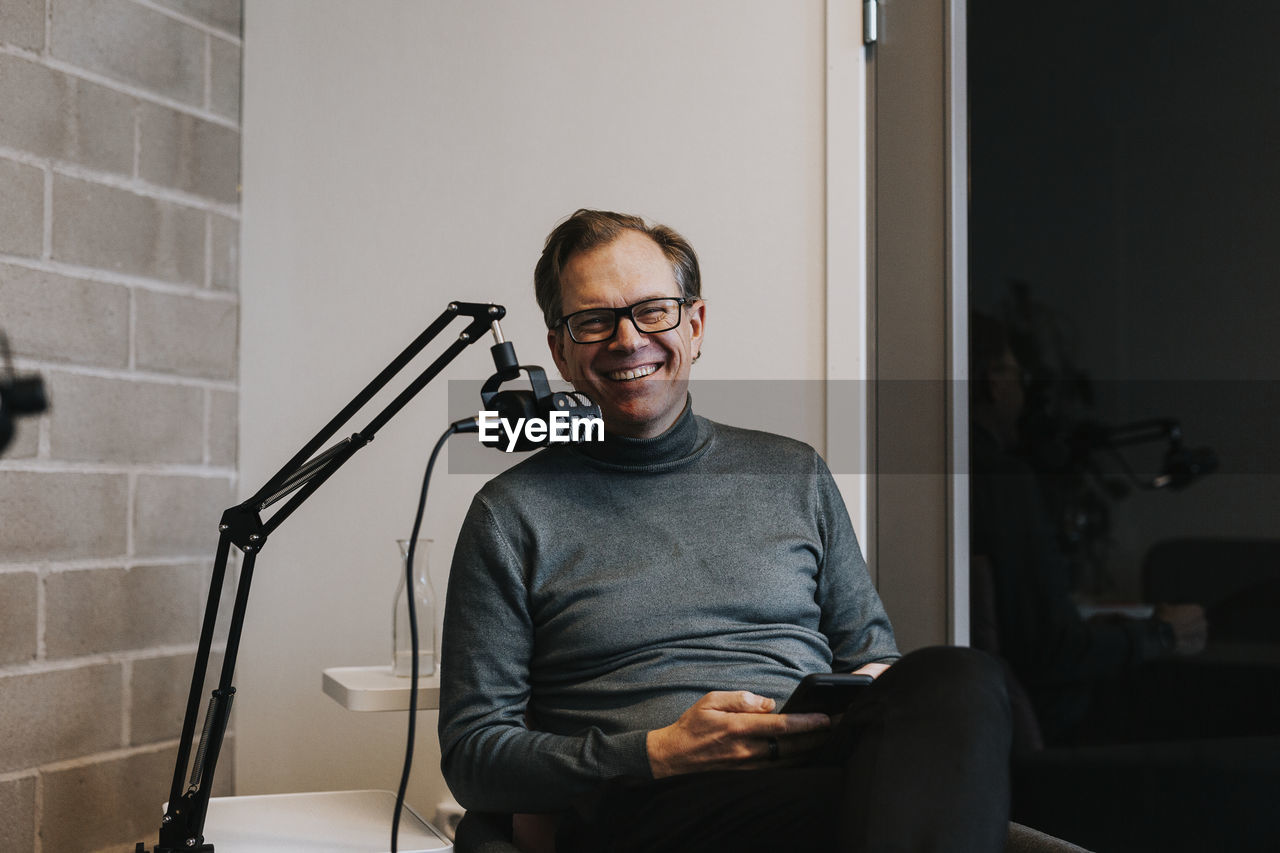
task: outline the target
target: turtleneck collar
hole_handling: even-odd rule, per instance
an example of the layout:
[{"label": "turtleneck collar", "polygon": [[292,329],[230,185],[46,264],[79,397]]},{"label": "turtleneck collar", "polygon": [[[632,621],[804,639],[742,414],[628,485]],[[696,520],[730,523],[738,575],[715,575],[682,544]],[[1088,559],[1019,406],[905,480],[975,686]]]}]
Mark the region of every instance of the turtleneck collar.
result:
[{"label": "turtleneck collar", "polygon": [[575,448],[593,461],[615,468],[636,469],[655,469],[684,461],[700,454],[710,442],[710,429],[705,421],[693,416],[691,396],[686,398],[684,410],[674,424],[662,434],[652,438],[635,438],[607,433],[603,442],[579,445]]}]

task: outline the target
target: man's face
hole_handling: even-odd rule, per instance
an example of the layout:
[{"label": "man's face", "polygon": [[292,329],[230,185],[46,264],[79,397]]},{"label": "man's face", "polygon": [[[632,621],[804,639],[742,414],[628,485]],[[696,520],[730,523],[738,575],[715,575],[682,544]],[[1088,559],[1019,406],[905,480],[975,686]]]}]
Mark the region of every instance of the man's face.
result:
[{"label": "man's face", "polygon": [[[614,338],[599,343],[581,344],[572,341],[564,326],[548,331],[548,342],[561,376],[600,405],[606,427],[610,432],[643,439],[660,435],[676,421],[684,407],[691,364],[701,345],[705,305],[699,301],[683,307],[680,325],[669,331],[652,334],[640,333],[630,319],[620,318]],[[611,243],[570,257],[562,272],[562,316],[589,308],[621,308],[651,298],[681,296],[672,265],[656,242],[641,232],[627,229]]]}]

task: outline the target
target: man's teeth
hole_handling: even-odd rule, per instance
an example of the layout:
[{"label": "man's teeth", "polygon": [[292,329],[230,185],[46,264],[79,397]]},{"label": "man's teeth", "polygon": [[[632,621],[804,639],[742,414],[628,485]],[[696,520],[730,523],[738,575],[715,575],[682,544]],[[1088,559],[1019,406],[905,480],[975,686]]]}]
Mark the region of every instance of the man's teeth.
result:
[{"label": "man's teeth", "polygon": [[637,379],[654,373],[658,369],[656,365],[647,365],[638,368],[615,371],[607,374],[610,379],[622,381]]}]

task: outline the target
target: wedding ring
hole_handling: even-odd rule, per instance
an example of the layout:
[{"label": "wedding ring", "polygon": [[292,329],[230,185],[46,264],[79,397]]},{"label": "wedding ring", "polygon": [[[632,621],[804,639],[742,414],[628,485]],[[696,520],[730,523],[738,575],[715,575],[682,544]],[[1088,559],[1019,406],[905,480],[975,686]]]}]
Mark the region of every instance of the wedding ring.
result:
[{"label": "wedding ring", "polygon": [[779,756],[779,745],[777,737],[770,737],[767,741],[768,752],[767,756],[769,761],[776,761]]}]

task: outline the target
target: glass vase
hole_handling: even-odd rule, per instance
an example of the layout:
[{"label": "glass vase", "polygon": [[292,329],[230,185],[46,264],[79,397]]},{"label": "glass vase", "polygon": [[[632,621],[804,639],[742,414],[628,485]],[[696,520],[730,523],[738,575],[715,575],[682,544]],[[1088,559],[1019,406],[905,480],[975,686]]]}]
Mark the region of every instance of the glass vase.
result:
[{"label": "glass vase", "polygon": [[[435,669],[435,595],[430,581],[428,555],[432,539],[418,539],[414,549],[412,573],[412,594],[415,605],[418,634],[419,676],[432,675]],[[409,555],[410,540],[397,540],[400,554],[398,583],[395,597],[393,615],[393,672],[395,676],[412,677],[412,646],[408,611],[409,593],[405,570]]]}]

